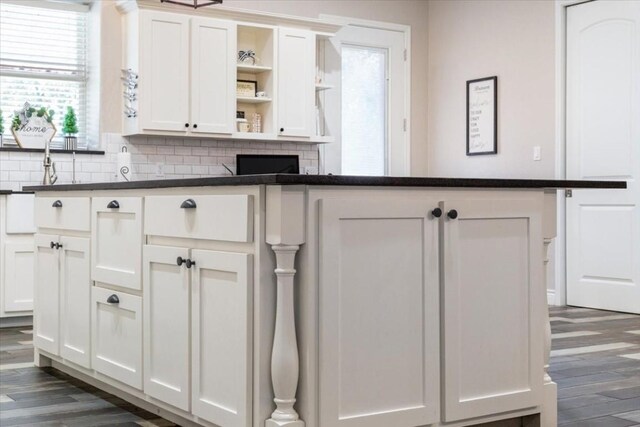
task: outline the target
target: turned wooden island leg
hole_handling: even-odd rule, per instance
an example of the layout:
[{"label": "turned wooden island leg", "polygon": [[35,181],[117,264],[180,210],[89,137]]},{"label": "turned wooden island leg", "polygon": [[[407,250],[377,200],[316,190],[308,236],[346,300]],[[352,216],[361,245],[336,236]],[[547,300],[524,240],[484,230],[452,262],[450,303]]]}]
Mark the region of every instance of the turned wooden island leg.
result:
[{"label": "turned wooden island leg", "polygon": [[274,400],[276,407],[270,418],[266,422],[266,427],[303,427],[304,423],[294,408],[299,374],[299,361],[295,327],[294,306],[294,279],[296,271],[294,267],[295,256],[300,246],[292,245],[273,245],[272,248],[276,255],[277,295],[276,318],[274,338],[272,353],[271,368],[272,381],[275,396]]}]

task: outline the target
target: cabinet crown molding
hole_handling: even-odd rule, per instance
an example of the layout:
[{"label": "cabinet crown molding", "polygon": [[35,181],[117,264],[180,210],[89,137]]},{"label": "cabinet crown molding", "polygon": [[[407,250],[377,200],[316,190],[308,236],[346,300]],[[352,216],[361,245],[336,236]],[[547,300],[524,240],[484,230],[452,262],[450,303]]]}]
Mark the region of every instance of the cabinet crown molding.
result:
[{"label": "cabinet crown molding", "polygon": [[116,7],[121,14],[125,14],[142,9],[170,12],[176,12],[184,14],[217,18],[257,24],[289,26],[303,28],[316,32],[320,36],[329,37],[335,34],[342,26],[322,20],[268,12],[259,12],[251,10],[238,8],[233,8],[219,5],[205,8],[196,9],[192,9],[178,5],[166,3],[162,3],[157,0],[117,0]]}]

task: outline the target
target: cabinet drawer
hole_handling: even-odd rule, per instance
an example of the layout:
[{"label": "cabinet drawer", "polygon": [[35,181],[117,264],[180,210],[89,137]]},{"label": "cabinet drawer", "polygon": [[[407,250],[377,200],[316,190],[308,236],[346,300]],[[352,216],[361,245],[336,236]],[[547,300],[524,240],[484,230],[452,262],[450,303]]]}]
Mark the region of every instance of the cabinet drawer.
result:
[{"label": "cabinet drawer", "polygon": [[[118,292],[94,286],[92,290],[92,312],[93,344],[92,363],[95,370],[111,378],[138,389],[142,390],[142,298],[122,292]],[[118,299],[115,303],[114,295]]]},{"label": "cabinet drawer", "polygon": [[92,228],[92,279],[96,281],[137,290],[141,289],[142,220],[142,197],[93,197],[92,202],[91,214]]},{"label": "cabinet drawer", "polygon": [[145,234],[150,235],[239,242],[251,242],[253,238],[253,197],[248,195],[222,195],[186,196],[153,196],[145,198]]},{"label": "cabinet drawer", "polygon": [[86,231],[90,231],[90,199],[86,197],[63,197],[59,198],[51,197],[37,197],[35,203],[35,216],[36,226],[40,228]]}]

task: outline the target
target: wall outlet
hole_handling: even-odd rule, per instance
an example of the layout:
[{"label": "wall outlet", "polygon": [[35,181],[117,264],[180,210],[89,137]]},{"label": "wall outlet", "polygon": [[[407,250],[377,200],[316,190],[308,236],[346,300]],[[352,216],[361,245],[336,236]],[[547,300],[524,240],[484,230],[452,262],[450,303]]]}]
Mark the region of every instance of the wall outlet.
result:
[{"label": "wall outlet", "polygon": [[541,159],[541,147],[539,146],[534,146],[533,149],[533,160],[536,161],[540,161]]},{"label": "wall outlet", "polygon": [[308,175],[318,175],[318,168],[314,166],[308,166],[304,168],[304,173]]},{"label": "wall outlet", "polygon": [[155,171],[156,169],[155,175],[156,177],[161,178],[165,176],[164,171],[164,164],[162,163],[156,163],[155,166]]}]

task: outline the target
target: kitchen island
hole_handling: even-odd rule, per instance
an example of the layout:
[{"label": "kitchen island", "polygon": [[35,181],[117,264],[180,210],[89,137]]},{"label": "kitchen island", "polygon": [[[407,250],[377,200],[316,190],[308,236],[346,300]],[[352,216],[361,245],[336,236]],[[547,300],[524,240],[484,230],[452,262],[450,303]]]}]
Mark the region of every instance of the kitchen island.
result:
[{"label": "kitchen island", "polygon": [[602,188],[604,192],[626,187],[625,182],[275,175],[30,187],[36,194],[36,281],[34,342],[38,366],[50,365],[184,425],[263,427],[365,427],[464,426],[539,415],[543,426],[556,426],[556,387],[546,372],[550,348],[545,276],[546,249],[555,235],[557,189]]}]

